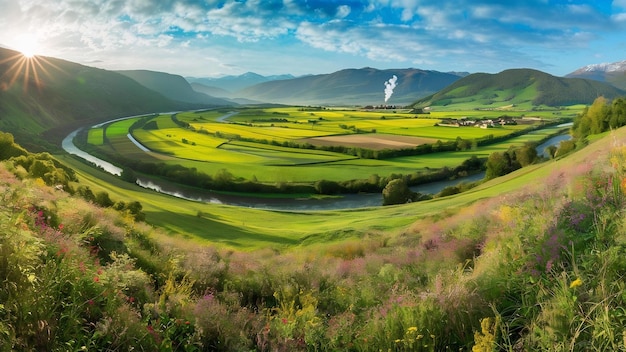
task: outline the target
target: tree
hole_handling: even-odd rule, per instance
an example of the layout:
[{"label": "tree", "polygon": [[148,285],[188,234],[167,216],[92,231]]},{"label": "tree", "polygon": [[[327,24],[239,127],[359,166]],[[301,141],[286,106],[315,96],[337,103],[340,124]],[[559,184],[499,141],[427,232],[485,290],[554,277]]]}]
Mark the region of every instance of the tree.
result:
[{"label": "tree", "polygon": [[110,207],[114,205],[114,203],[111,199],[108,193],[104,191],[100,191],[95,194],[95,200],[94,198],[95,203],[102,207]]},{"label": "tree", "polygon": [[583,138],[589,135],[601,133],[608,130],[612,117],[611,108],[608,104],[608,100],[601,96],[594,100],[591,106],[585,109],[574,122],[573,131],[574,136],[578,138]]},{"label": "tree", "polygon": [[231,173],[226,169],[221,169],[214,175],[214,180],[217,186],[224,187],[230,185],[234,180],[234,175]]},{"label": "tree", "polygon": [[609,128],[618,128],[626,125],[626,99],[622,98],[617,98],[612,102],[609,124]]},{"label": "tree", "polygon": [[123,180],[130,183],[136,183],[137,179],[135,172],[130,168],[127,167],[123,169],[120,176],[122,180]]},{"label": "tree", "polygon": [[550,158],[554,158],[556,154],[558,147],[554,145],[551,145],[547,147],[548,155],[549,153]]},{"label": "tree", "polygon": [[537,157],[536,145],[533,143],[527,143],[522,147],[515,149],[515,158],[522,168],[523,167],[533,164],[536,161]]},{"label": "tree", "polygon": [[575,150],[576,146],[575,141],[571,140],[567,140],[565,141],[561,141],[558,148],[555,153],[554,155],[555,157],[559,156],[559,157],[567,154]]},{"label": "tree", "polygon": [[318,194],[324,194],[328,195],[337,194],[341,192],[341,187],[338,183],[334,181],[327,180],[321,179],[323,180],[318,180],[315,184],[315,189]]},{"label": "tree", "polygon": [[14,157],[29,154],[23,148],[16,144],[15,144],[13,135],[9,133],[5,133],[0,131],[0,160],[5,160]]},{"label": "tree", "polygon": [[384,189],[382,193],[383,197],[383,205],[403,204],[413,199],[414,194],[408,187],[404,179],[402,178],[397,178],[388,182]]},{"label": "tree", "polygon": [[498,152],[491,153],[487,159],[486,166],[486,170],[485,179],[488,180],[497,177],[505,175],[520,168],[521,167],[520,163],[516,160],[515,150],[510,150],[502,153]]}]

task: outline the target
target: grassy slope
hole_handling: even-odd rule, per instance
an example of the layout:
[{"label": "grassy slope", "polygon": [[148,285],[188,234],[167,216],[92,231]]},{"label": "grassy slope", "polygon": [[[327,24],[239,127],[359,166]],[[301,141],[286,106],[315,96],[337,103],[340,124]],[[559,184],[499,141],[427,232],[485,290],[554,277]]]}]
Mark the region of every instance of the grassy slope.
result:
[{"label": "grassy slope", "polygon": [[[86,203],[29,178],[23,183],[0,168],[5,203],[0,204],[0,251],[7,264],[0,266],[6,285],[0,285],[3,309],[0,319],[0,344],[16,350],[69,349],[128,350],[132,347],[150,350],[172,350],[181,345],[213,350],[286,350],[295,351],[382,350],[441,351],[446,350],[615,351],[624,349],[623,329],[624,285],[626,234],[622,215],[626,204],[626,128],[593,138],[589,147],[559,160],[527,168],[484,185],[482,190],[423,203],[362,211],[315,213],[293,215],[208,205],[203,215],[205,231],[223,230],[223,242],[257,226],[256,216],[278,222],[296,218],[312,230],[336,227],[335,234],[359,235],[350,241],[331,243],[332,236],[303,236],[304,246],[292,246],[292,251],[272,251],[277,240],[285,241],[282,232],[301,225],[290,222],[274,226],[274,236],[249,236],[258,248],[271,248],[250,253],[210,246],[167,235]],[[189,202],[171,203],[164,198],[160,210],[172,212],[191,207]],[[114,198],[143,196],[130,186],[116,193]],[[95,259],[93,248],[100,248],[105,262]],[[249,216],[254,226],[236,225],[241,222]],[[108,252],[121,250],[118,255],[106,260]]]}]

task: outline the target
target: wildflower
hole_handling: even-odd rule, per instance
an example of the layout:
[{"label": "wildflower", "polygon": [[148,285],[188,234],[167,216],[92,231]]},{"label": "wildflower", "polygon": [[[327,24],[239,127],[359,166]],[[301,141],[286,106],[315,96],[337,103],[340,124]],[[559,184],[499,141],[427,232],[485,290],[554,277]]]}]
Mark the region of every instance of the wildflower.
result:
[{"label": "wildflower", "polygon": [[288,322],[288,320],[286,318],[282,318],[281,321],[283,324],[287,324]]},{"label": "wildflower", "polygon": [[400,339],[397,339],[396,338],[395,343],[399,343],[403,340]]},{"label": "wildflower", "polygon": [[411,328],[410,326],[407,330],[407,332],[417,332],[417,327],[413,326]]},{"label": "wildflower", "polygon": [[582,285],[583,282],[582,281],[580,278],[575,279],[577,280],[572,281],[570,285],[570,289],[575,288]]},{"label": "wildflower", "polygon": [[93,281],[95,282],[99,282],[100,280],[98,276],[94,276]]},{"label": "wildflower", "polygon": [[94,301],[91,299],[90,299],[86,302],[90,305],[94,305]]}]

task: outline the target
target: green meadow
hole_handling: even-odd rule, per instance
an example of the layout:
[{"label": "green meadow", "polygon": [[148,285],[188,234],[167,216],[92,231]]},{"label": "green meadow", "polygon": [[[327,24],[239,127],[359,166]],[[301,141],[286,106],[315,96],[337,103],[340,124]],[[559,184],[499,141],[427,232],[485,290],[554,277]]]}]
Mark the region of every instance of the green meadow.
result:
[{"label": "green meadow", "polygon": [[[434,126],[446,118],[486,118],[495,119],[500,116],[531,117],[546,121],[570,116],[580,110],[524,111],[482,111],[472,110],[453,112],[434,111],[430,114],[415,114],[407,110],[386,110],[374,111],[335,108],[283,107],[278,108],[244,108],[232,110],[211,110],[158,115],[145,121],[151,126],[132,130],[133,137],[153,152],[148,154],[142,151],[126,137],[130,128],[138,119],[123,120],[105,126],[106,143],[100,146],[97,131],[89,132],[89,143],[104,150],[140,160],[157,158],[164,163],[192,168],[211,176],[224,169],[239,179],[254,180],[264,183],[313,183],[319,180],[342,181],[367,178],[372,175],[409,174],[447,167],[453,168],[472,156],[487,157],[492,151],[504,151],[513,145],[518,146],[526,142],[540,141],[551,134],[558,133],[558,129],[551,127],[469,150],[379,159],[359,158],[358,149],[379,148],[398,149],[410,143],[416,144],[453,141],[460,137],[466,140],[478,140],[489,137],[500,138],[534,126],[530,123],[489,128]],[[352,152],[337,152],[330,148],[312,148],[313,144],[338,146],[352,148]],[[332,142],[324,141],[331,136]]]}]

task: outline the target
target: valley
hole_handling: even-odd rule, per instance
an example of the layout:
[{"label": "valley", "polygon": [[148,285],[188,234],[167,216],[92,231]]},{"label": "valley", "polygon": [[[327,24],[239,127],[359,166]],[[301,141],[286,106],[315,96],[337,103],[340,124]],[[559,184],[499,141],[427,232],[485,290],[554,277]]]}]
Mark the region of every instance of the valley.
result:
[{"label": "valley", "polygon": [[[198,94],[176,95],[191,88],[180,76],[142,70],[110,72],[50,58],[37,59],[50,70],[34,79],[12,65],[16,54],[3,50],[0,66],[12,73],[0,93],[0,275],[0,350],[140,350],[377,351],[493,350],[498,345],[504,349],[553,350],[557,340],[599,351],[622,348],[623,318],[617,313],[624,304],[624,211],[626,204],[626,101],[617,87],[582,79],[555,77],[535,70],[517,69],[495,74],[453,75],[453,82],[431,95],[411,98],[411,86],[404,87],[408,105],[282,105],[271,102],[239,104]],[[340,75],[369,74],[387,78],[389,73],[368,69],[342,71]],[[287,78],[252,89],[294,88]],[[353,93],[373,102],[376,96],[344,89],[346,100],[354,102]]]}]

